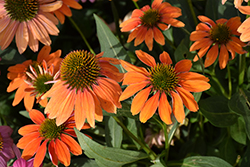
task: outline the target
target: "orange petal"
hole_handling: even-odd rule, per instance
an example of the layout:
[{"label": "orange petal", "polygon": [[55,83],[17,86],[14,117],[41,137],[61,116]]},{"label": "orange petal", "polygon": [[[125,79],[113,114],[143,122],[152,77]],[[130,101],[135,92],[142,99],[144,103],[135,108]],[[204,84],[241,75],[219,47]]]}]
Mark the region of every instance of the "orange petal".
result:
[{"label": "orange petal", "polygon": [[27,85],[24,80],[23,78],[15,78],[15,79],[11,81],[7,89],[7,92],[11,92],[19,87],[23,84],[26,84]]},{"label": "orange petal", "polygon": [[171,94],[173,102],[172,104],[173,108],[173,114],[174,114],[177,121],[181,123],[183,122],[185,118],[185,114],[182,100],[178,94],[173,91],[172,90]]},{"label": "orange petal", "polygon": [[175,71],[176,73],[187,72],[191,69],[192,65],[192,64],[191,60],[183,59],[185,60],[182,60],[176,63],[175,67]]},{"label": "orange petal", "polygon": [[210,41],[208,45],[200,49],[196,56],[195,56],[193,60],[194,62],[199,60],[200,59],[205,55],[207,51],[210,47],[210,46],[212,43],[212,41]]},{"label": "orange petal", "polygon": [[203,75],[193,72],[188,72],[184,73],[181,73],[176,76],[179,77],[179,80],[202,80],[207,82],[210,80],[208,78]]},{"label": "orange petal", "polygon": [[172,64],[172,61],[168,53],[164,51],[162,52],[164,53],[160,54],[159,58],[162,63],[165,64]]},{"label": "orange petal", "polygon": [[129,35],[128,40],[127,38],[127,43],[131,42],[134,38],[135,39],[138,33],[138,28],[134,29]]},{"label": "orange petal", "polygon": [[198,16],[198,19],[202,22],[207,23],[213,27],[216,26],[215,22],[208,18],[209,17],[204,16],[200,16],[202,15]]},{"label": "orange petal", "polygon": [[61,137],[60,135],[62,142],[64,142],[66,144],[72,154],[76,155],[80,155],[82,154],[82,150],[79,144],[71,137],[67,135],[63,134],[61,134]]},{"label": "orange petal", "polygon": [[181,87],[176,87],[175,89],[179,94],[185,106],[191,111],[197,111],[199,109],[198,105],[193,96],[191,93]]},{"label": "orange petal", "polygon": [[33,167],[39,167],[42,163],[44,159],[46,153],[47,147],[46,147],[48,140],[45,140],[42,144],[38,149],[34,159],[33,165],[35,166]]},{"label": "orange petal", "polygon": [[228,50],[227,49],[225,45],[223,45],[225,44],[221,45],[220,50],[219,59],[219,63],[220,69],[224,69],[226,66],[228,62],[229,56]]},{"label": "orange petal", "polygon": [[165,39],[162,33],[157,27],[153,27],[153,33],[155,34],[153,34],[155,41],[161,45],[165,45]]},{"label": "orange petal", "polygon": [[143,107],[140,113],[140,116],[139,117],[141,122],[144,123],[150,118],[153,116],[156,111],[157,107],[158,109],[159,101],[159,94],[161,93],[157,92],[156,91],[156,95],[155,93],[151,98],[149,98]]},{"label": "orange petal", "polygon": [[204,23],[199,23],[196,27],[196,31],[200,30],[203,31],[208,31],[206,32],[210,31],[211,28],[206,24]]},{"label": "orange petal", "polygon": [[19,53],[22,54],[26,49],[28,44],[29,38],[28,33],[28,29],[26,23],[27,22],[21,22],[18,27],[17,30],[16,35],[15,39],[16,37],[16,42],[18,49]]},{"label": "orange petal", "polygon": [[145,52],[144,52],[141,50],[136,50],[135,52],[138,58],[145,64],[151,67],[157,66],[156,65],[156,63],[154,57],[153,57]]},{"label": "orange petal", "polygon": [[24,136],[31,133],[35,132],[39,132],[38,131],[40,127],[40,125],[30,124],[32,125],[26,125],[22,127],[18,130],[18,133],[23,136]]},{"label": "orange petal", "polygon": [[172,124],[171,115],[172,110],[170,105],[167,99],[167,97],[165,93],[162,93],[160,98],[159,103],[158,112],[160,117],[162,121],[169,125],[170,124]]},{"label": "orange petal", "polygon": [[75,9],[82,9],[82,6],[80,4],[73,0],[63,0],[63,3]]},{"label": "orange petal", "polygon": [[89,102],[85,99],[83,99],[83,94],[81,90],[78,90],[77,94],[76,95],[75,110],[74,109],[75,117],[74,115],[76,126],[77,129],[81,129],[81,127],[82,127],[84,123],[86,118],[86,114],[84,110],[85,105],[84,107],[83,102],[85,101]]},{"label": "orange petal", "polygon": [[179,83],[182,87],[190,92],[201,92],[207,90],[211,87],[210,84],[205,81],[199,80],[185,80],[187,81],[181,80],[183,81],[179,81]]},{"label": "orange petal", "polygon": [[64,24],[65,20],[65,15],[64,15],[58,10],[53,12],[60,22],[62,24]]},{"label": "orange petal", "polygon": [[101,122],[103,119],[103,115],[101,106],[99,101],[96,96],[92,91],[91,93],[94,100],[95,106],[95,118],[96,120]]},{"label": "orange petal", "polygon": [[204,31],[193,31],[190,36],[190,40],[193,41],[195,41],[203,39],[205,37],[209,36],[208,32]]},{"label": "orange petal", "polygon": [[145,42],[150,52],[151,50],[152,52],[153,46],[153,40],[154,34],[152,28],[149,28],[145,35]]},{"label": "orange petal", "polygon": [[209,45],[210,46],[209,44],[211,43],[211,39],[209,38],[204,38],[201,40],[197,41],[192,44],[189,50],[192,51],[198,50],[198,49],[206,47]]},{"label": "orange petal", "polygon": [[[83,101],[82,101],[84,108],[85,109],[81,112],[85,112],[87,120],[87,121],[90,125],[91,127],[95,127],[95,117],[94,119],[95,111],[95,105],[94,100],[92,96],[89,92],[89,91],[85,89],[83,92],[82,97]],[[81,129],[84,124],[84,122],[80,122],[82,123],[76,127]]]},{"label": "orange petal", "polygon": [[55,152],[55,144],[54,140],[51,140],[48,147],[49,155],[52,162],[56,167],[58,164],[58,158]]},{"label": "orange petal", "polygon": [[134,18],[135,18],[138,17],[136,18],[143,16],[144,14],[144,12],[139,9],[134,9],[136,10],[133,10],[131,17]]},{"label": "orange petal", "polygon": [[250,6],[240,6],[237,8],[241,11],[240,12],[246,15],[250,15]]},{"label": "orange petal", "polygon": [[32,121],[37,124],[39,125],[43,123],[45,119],[44,115],[39,111],[35,109],[32,109],[29,113],[29,115]]},{"label": "orange petal", "polygon": [[31,96],[32,91],[31,93],[26,93],[24,97],[24,104],[27,111],[29,112],[33,107],[35,99],[35,96]]},{"label": "orange petal", "polygon": [[129,72],[132,71],[136,71],[146,75],[149,75],[149,73],[145,68],[139,67],[138,67],[127,62],[122,60],[120,60],[121,64],[125,70]]},{"label": "orange petal", "polygon": [[140,90],[144,88],[149,82],[140,82],[142,83],[132,84],[130,85],[124,90],[119,99],[119,101],[122,101],[130,97]]},{"label": "orange petal", "polygon": [[40,144],[42,141],[42,137],[38,137],[40,138],[36,138],[30,141],[28,145],[27,144],[22,153],[22,158],[24,158],[26,160],[30,159],[37,151],[40,146]]},{"label": "orange petal", "polygon": [[133,72],[128,72],[124,75],[124,79],[122,85],[127,85],[139,83],[146,81],[150,80],[148,79],[150,78],[141,73],[135,72],[131,71]]},{"label": "orange petal", "polygon": [[147,27],[141,26],[139,27],[138,28],[138,33],[136,38],[134,42],[134,46],[136,46],[140,44],[145,40],[145,36],[147,32]]},{"label": "orange petal", "polygon": [[63,165],[67,166],[71,165],[70,164],[71,159],[69,150],[67,146],[63,142],[58,139],[56,139],[55,142],[55,149],[56,155],[57,155],[59,160]]},{"label": "orange petal", "polygon": [[138,93],[137,94],[134,98],[131,105],[131,109],[132,115],[134,115],[138,114],[141,110],[145,103],[148,98],[149,94],[150,93],[152,88],[151,87],[147,87],[149,88],[144,88],[146,89],[142,90]]},{"label": "orange petal", "polygon": [[[20,139],[19,140],[17,144],[17,147],[22,148],[20,149],[24,149],[26,146],[30,145],[29,143],[35,139],[38,139],[40,135],[40,134],[37,130],[37,132],[30,133],[24,136]],[[22,131],[21,129],[23,128],[20,128],[21,132]]]},{"label": "orange petal", "polygon": [[155,9],[159,8],[159,7],[161,4],[163,0],[154,0],[152,3],[151,7]]},{"label": "orange petal", "polygon": [[212,47],[208,52],[205,60],[204,66],[207,67],[213,64],[217,58],[218,54],[218,44],[216,44],[213,46]]}]

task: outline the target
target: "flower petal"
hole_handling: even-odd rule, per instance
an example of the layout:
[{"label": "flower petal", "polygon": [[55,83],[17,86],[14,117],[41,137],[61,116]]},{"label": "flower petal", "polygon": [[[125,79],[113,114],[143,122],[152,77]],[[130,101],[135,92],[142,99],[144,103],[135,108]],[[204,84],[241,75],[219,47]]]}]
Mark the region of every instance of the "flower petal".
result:
[{"label": "flower petal", "polygon": [[63,165],[67,166],[71,165],[70,164],[71,159],[69,150],[67,146],[63,142],[58,139],[56,139],[55,142],[55,149],[56,155],[57,155],[59,160]]},{"label": "flower petal", "polygon": [[173,91],[169,94],[171,94],[173,102],[172,103],[173,109],[173,113],[175,116],[176,120],[180,123],[182,123],[183,122],[185,118],[185,114],[182,100],[178,94]]},{"label": "flower petal", "polygon": [[193,95],[189,92],[181,87],[176,87],[175,89],[179,94],[185,106],[191,111],[197,111],[199,108],[197,102],[195,100]]},{"label": "flower petal", "polygon": [[42,144],[38,149],[34,159],[33,165],[35,166],[33,167],[39,167],[42,163],[44,159],[46,152],[47,148],[46,144],[47,145],[48,140],[45,140]]},{"label": "flower petal", "polygon": [[67,135],[63,134],[61,134],[61,137],[60,135],[62,142],[63,142],[67,145],[71,153],[75,155],[80,155],[82,154],[82,150],[79,144],[71,137]]},{"label": "flower petal", "polygon": [[142,90],[138,93],[137,94],[134,98],[131,105],[131,109],[132,115],[134,115],[138,114],[141,110],[145,103],[148,98],[149,94],[150,93],[152,88],[151,87],[147,87],[149,88],[144,88],[146,89]]},{"label": "flower petal", "polygon": [[213,46],[212,47],[208,52],[205,60],[204,66],[207,67],[213,64],[217,58],[218,54],[218,44],[216,44]]},{"label": "flower petal", "polygon": [[29,115],[31,119],[34,123],[39,124],[39,125],[43,123],[45,119],[44,115],[38,110],[34,109],[32,109],[29,113]]},{"label": "flower petal", "polygon": [[157,66],[156,65],[156,63],[154,57],[153,57],[145,52],[144,52],[141,50],[136,50],[135,52],[138,58],[145,64],[151,67]]},{"label": "flower petal", "polygon": [[172,64],[172,61],[168,53],[164,51],[162,52],[164,53],[160,54],[159,58],[162,63],[165,64]]},{"label": "flower petal", "polygon": [[162,93],[160,98],[159,103],[158,112],[160,117],[162,121],[169,125],[170,124],[172,124],[171,115],[172,110],[170,105],[167,99],[167,97],[165,93]]}]

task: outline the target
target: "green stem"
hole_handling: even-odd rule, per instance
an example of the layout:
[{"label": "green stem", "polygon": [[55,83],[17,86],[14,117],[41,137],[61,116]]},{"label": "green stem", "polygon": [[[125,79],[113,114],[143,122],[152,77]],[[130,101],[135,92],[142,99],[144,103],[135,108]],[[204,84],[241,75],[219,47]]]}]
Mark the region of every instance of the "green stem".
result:
[{"label": "green stem", "polygon": [[228,79],[228,90],[229,88],[228,95],[228,99],[232,98],[231,97],[232,91],[232,85],[231,76],[230,67],[228,63],[227,65]]},{"label": "green stem", "polygon": [[78,32],[81,36],[87,46],[89,50],[92,54],[95,54],[94,50],[93,50],[87,40],[82,32],[78,26],[75,22],[71,17],[68,17],[68,18],[74,26]]},{"label": "green stem", "polygon": [[137,3],[138,2],[136,2],[132,0],[134,4],[137,9],[140,9]]},{"label": "green stem", "polygon": [[185,28],[183,27],[181,27],[181,31],[182,29],[189,37],[191,33]]},{"label": "green stem", "polygon": [[173,49],[176,50],[176,48],[174,44],[173,45],[172,40],[171,42],[163,32],[163,36],[164,35],[166,40]]},{"label": "green stem", "polygon": [[115,116],[112,117],[116,120],[116,121],[122,128],[125,132],[126,133],[141,146],[141,147],[149,156],[151,160],[155,160],[157,156],[149,147],[142,142],[128,130],[126,126]]},{"label": "green stem", "polygon": [[164,122],[163,124],[163,128],[165,137],[165,144],[166,156],[166,160],[165,161],[167,162],[169,154],[169,150],[170,146],[168,142],[167,143],[168,139],[167,126]]},{"label": "green stem", "polygon": [[212,79],[216,82],[220,89],[222,93],[225,97],[229,99],[229,93],[228,95],[224,88],[221,84],[219,80],[218,80],[216,76],[212,76]]},{"label": "green stem", "polygon": [[192,4],[192,0],[188,0],[188,4],[190,9],[191,15],[192,13],[193,20],[196,26],[198,23],[198,22],[194,9]]},{"label": "green stem", "polygon": [[242,85],[244,81],[245,67],[245,62],[246,60],[245,55],[239,55],[239,78],[238,85],[241,86]]}]

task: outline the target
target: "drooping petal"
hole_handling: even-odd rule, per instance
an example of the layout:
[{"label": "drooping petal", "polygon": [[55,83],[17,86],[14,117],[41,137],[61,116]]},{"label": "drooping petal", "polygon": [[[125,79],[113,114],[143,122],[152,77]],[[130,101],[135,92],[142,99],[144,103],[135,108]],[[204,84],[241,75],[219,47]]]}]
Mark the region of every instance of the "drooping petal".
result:
[{"label": "drooping petal", "polygon": [[38,149],[34,159],[34,164],[33,162],[34,167],[39,167],[42,163],[44,159],[46,152],[47,148],[46,144],[47,145],[48,140],[45,140],[42,144]]},{"label": "drooping petal", "polygon": [[68,166],[70,165],[70,153],[68,147],[63,142],[58,139],[55,139],[55,149],[56,155],[57,155],[59,160],[63,165]]},{"label": "drooping petal", "polygon": [[52,162],[56,167],[58,164],[58,158],[55,152],[55,144],[54,140],[51,140],[48,146],[49,155]]},{"label": "drooping petal", "polygon": [[185,118],[185,114],[182,100],[178,94],[173,91],[171,92],[170,93],[172,97],[172,103],[173,109],[173,113],[177,121],[181,123],[183,122]]},{"label": "drooping petal", "polygon": [[152,28],[149,28],[145,35],[145,42],[150,52],[153,48],[153,39],[154,35],[153,30]]},{"label": "drooping petal", "polygon": [[40,135],[39,132],[32,132],[34,133],[30,133],[24,136],[20,139],[19,140],[17,144],[17,148],[18,147],[22,149],[24,149],[28,144],[29,146],[29,143],[33,140],[37,138],[39,138]]},{"label": "drooping petal", "polygon": [[217,58],[218,54],[218,45],[216,44],[213,46],[212,47],[208,52],[205,60],[204,66],[207,67],[213,64]]},{"label": "drooping petal", "polygon": [[169,125],[170,124],[172,124],[171,116],[172,110],[170,105],[167,99],[167,97],[165,93],[162,93],[159,101],[159,105],[158,109],[159,115],[162,121]]},{"label": "drooping petal", "polygon": [[137,94],[134,98],[131,105],[131,109],[132,115],[134,115],[138,114],[141,110],[145,103],[148,98],[149,94],[150,93],[152,88],[151,87],[147,87],[149,88],[144,88],[146,89],[142,90],[138,93]]},{"label": "drooping petal", "polygon": [[139,83],[149,80],[149,78],[141,73],[130,71],[132,72],[128,72],[124,75],[124,79],[122,85],[136,84]]},{"label": "drooping petal", "polygon": [[229,55],[228,50],[227,50],[225,45],[221,45],[220,50],[219,59],[219,63],[220,69],[224,69],[225,68],[227,64],[229,59]]},{"label": "drooping petal", "polygon": [[64,142],[66,144],[72,154],[76,155],[80,155],[82,154],[82,150],[79,144],[71,137],[67,135],[63,134],[61,134],[61,137],[60,135],[62,142]]},{"label": "drooping petal", "polygon": [[145,52],[144,52],[141,50],[136,50],[135,52],[138,58],[145,64],[151,67],[157,66],[156,65],[156,63],[154,57],[153,57]]},{"label": "drooping petal", "polygon": [[83,96],[81,91],[79,89],[76,96],[75,112],[75,117],[76,127],[77,129],[81,129],[81,127],[85,121],[86,117],[86,113],[85,113],[84,109],[85,105],[84,107],[83,103],[85,101],[89,102],[88,101],[87,99],[83,99]]},{"label": "drooping petal", "polygon": [[38,138],[36,138],[30,141],[28,145],[25,147],[22,153],[22,158],[26,159],[27,160],[31,158],[37,151],[40,146],[41,141],[42,143],[42,138],[40,137]]},{"label": "drooping petal", "polygon": [[21,22],[18,27],[17,29],[16,36],[16,42],[18,49],[19,53],[21,54],[26,50],[28,43],[29,39],[28,30],[26,23],[27,22]]}]

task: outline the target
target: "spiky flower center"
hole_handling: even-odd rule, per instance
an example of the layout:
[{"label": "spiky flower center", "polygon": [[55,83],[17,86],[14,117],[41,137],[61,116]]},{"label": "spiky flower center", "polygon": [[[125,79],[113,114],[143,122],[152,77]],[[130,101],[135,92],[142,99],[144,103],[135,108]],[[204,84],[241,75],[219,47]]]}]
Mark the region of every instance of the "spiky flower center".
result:
[{"label": "spiky flower center", "polygon": [[2,151],[3,147],[3,139],[0,133],[0,151]]},{"label": "spiky flower center", "polygon": [[170,65],[162,64],[157,64],[156,66],[151,68],[150,72],[151,76],[150,80],[152,84],[154,89],[163,92],[169,92],[173,90],[174,90],[178,83],[178,78],[174,68]]},{"label": "spiky flower center", "polygon": [[52,140],[57,138],[60,137],[60,136],[64,130],[65,129],[65,125],[63,124],[59,126],[56,125],[56,123],[55,119],[50,119],[46,118],[45,120],[40,126],[39,132],[41,137],[44,137],[45,141],[47,139]]},{"label": "spiky flower center", "polygon": [[232,35],[230,30],[228,26],[225,24],[217,24],[217,26],[211,28],[210,33],[210,39],[214,42],[220,44],[225,44],[230,40]]},{"label": "spiky flower center", "polygon": [[47,73],[48,74],[42,74],[38,75],[38,76],[34,82],[33,85],[37,92],[39,92],[41,94],[47,92],[52,86],[52,84],[45,84],[45,82],[49,81],[53,81],[53,76],[51,76],[51,75]]},{"label": "spiky flower center", "polygon": [[70,85],[68,86],[72,89],[76,88],[78,90],[82,90],[83,88],[90,87],[95,83],[97,78],[100,74],[100,67],[95,56],[91,53],[81,50],[83,51],[74,51],[68,54],[62,62],[60,70],[61,74],[61,79],[67,82],[65,83]]},{"label": "spiky flower center", "polygon": [[160,15],[158,11],[153,9],[149,9],[149,10],[145,12],[143,16],[141,17],[142,25],[146,26],[147,27],[152,27],[157,26],[155,25],[159,22],[160,18]]},{"label": "spiky flower center", "polygon": [[35,17],[38,12],[39,4],[38,0],[5,0],[5,4],[4,6],[8,14],[11,18],[11,19],[22,22],[30,20]]}]

